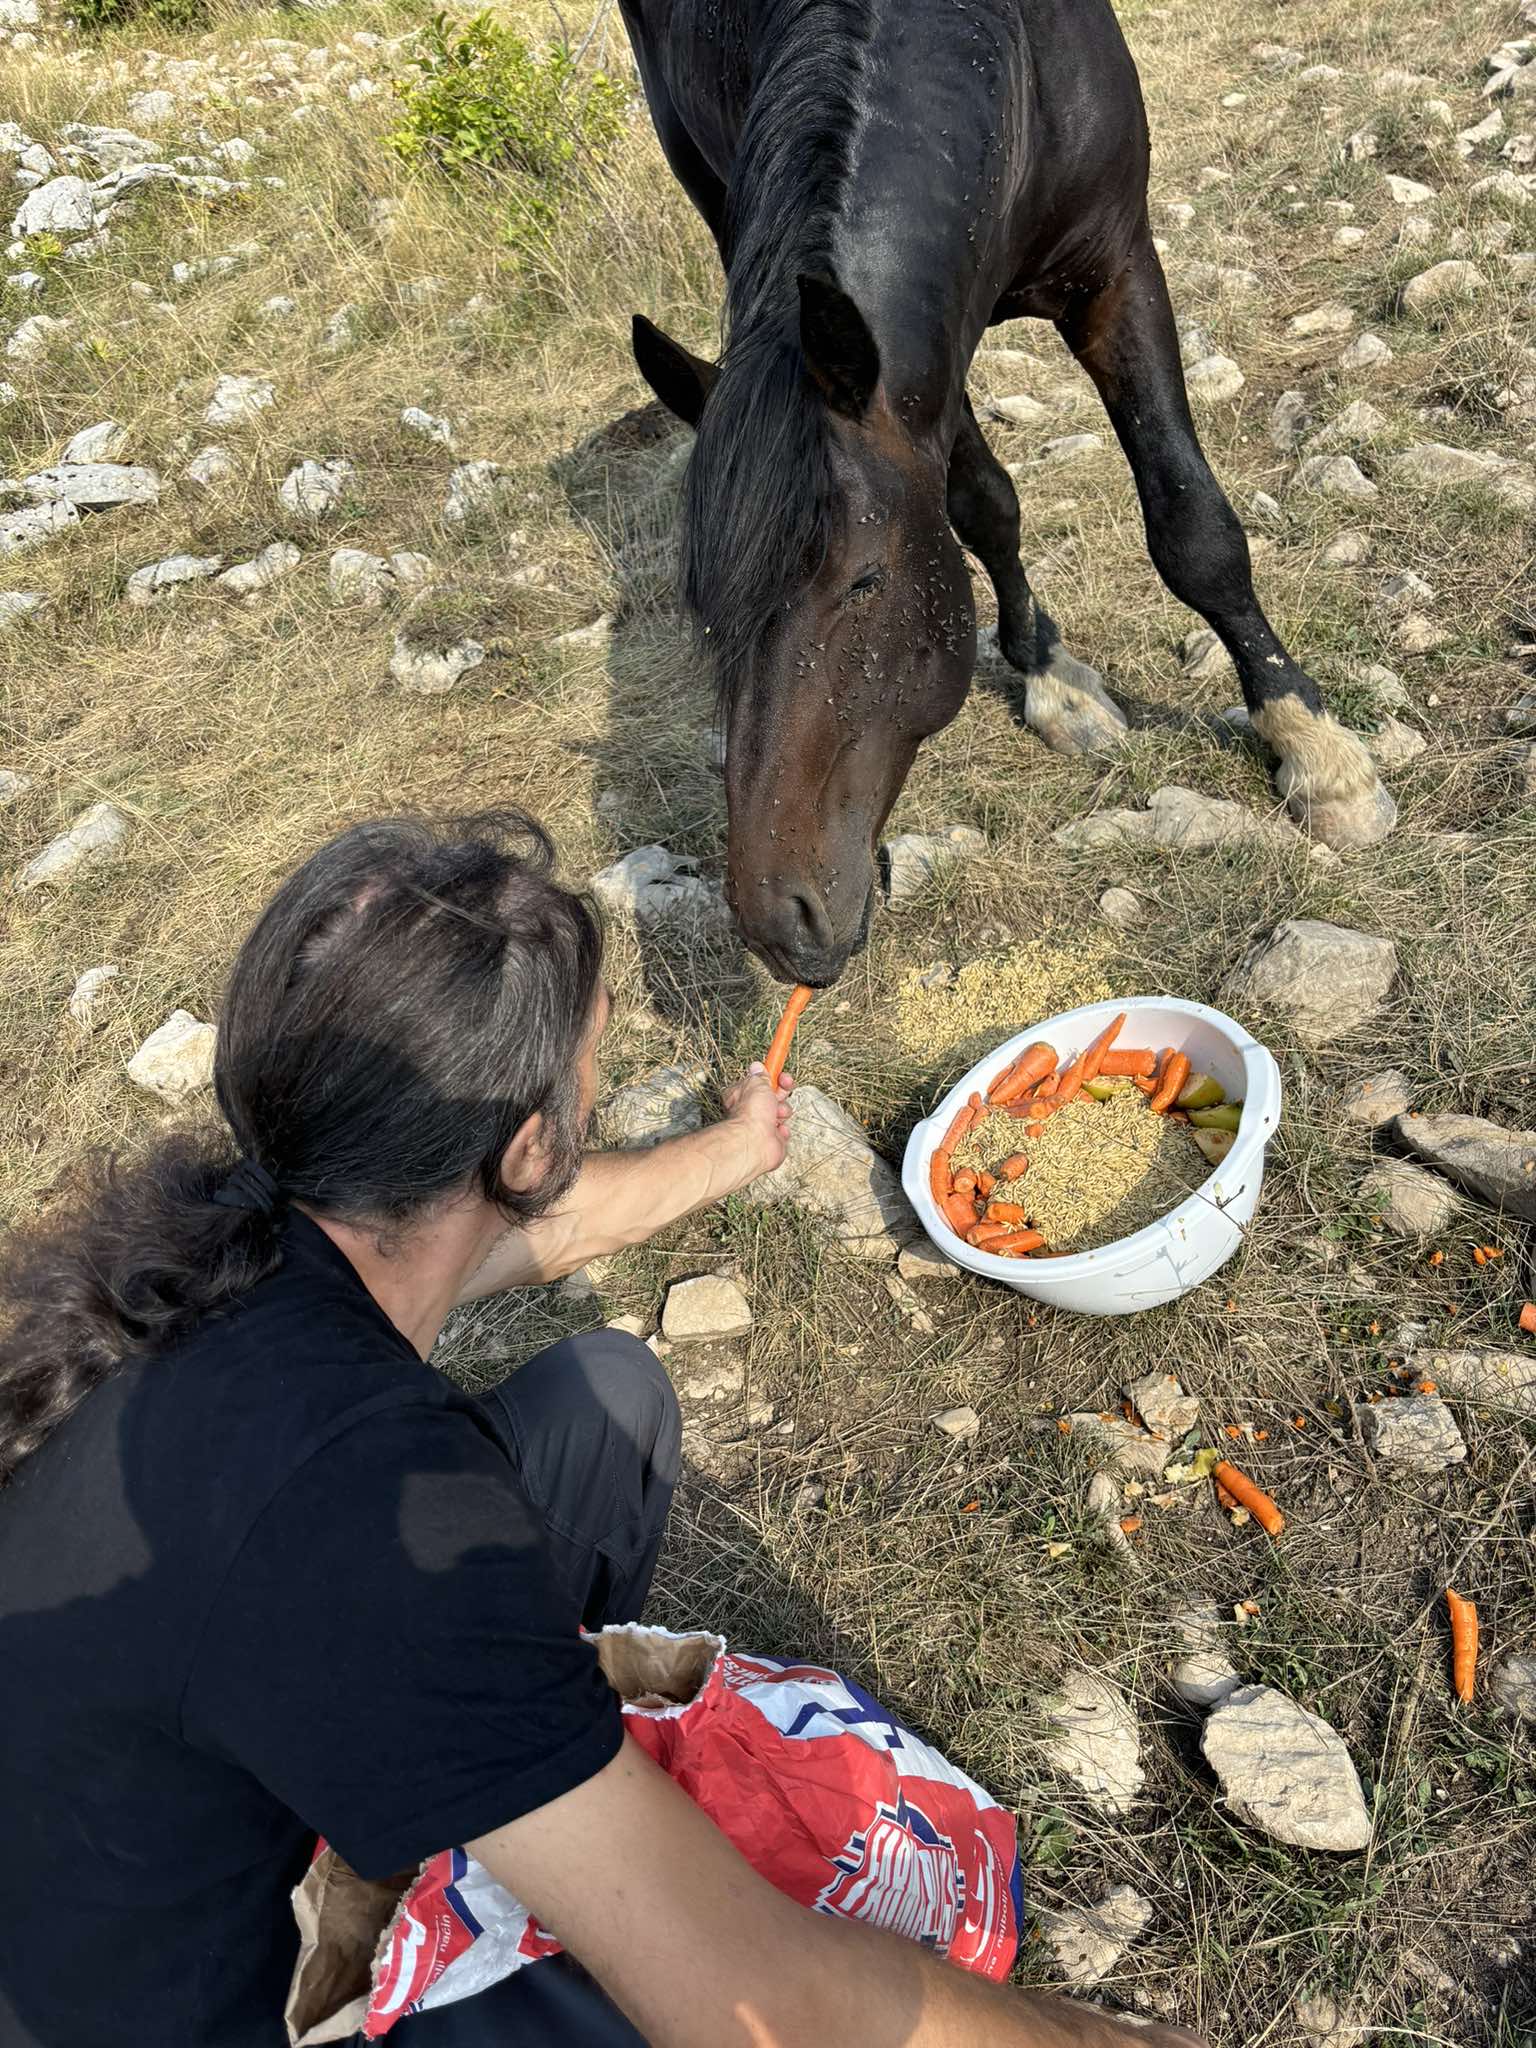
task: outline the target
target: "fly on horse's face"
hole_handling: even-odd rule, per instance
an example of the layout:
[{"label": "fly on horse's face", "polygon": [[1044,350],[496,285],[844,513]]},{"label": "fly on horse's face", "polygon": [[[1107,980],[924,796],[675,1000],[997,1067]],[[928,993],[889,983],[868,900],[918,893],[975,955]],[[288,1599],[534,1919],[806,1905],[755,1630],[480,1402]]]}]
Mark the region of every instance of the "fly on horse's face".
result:
[{"label": "fly on horse's face", "polygon": [[[968,689],[976,652],[971,582],[944,508],[947,452],[925,444],[897,419],[883,387],[875,344],[851,300],[830,280],[802,278],[798,346],[783,367],[783,415],[765,418],[757,440],[732,418],[732,365],[718,375],[643,322],[636,322],[636,354],[652,387],[700,433],[689,475],[689,532],[704,536],[710,559],[685,561],[684,589],[714,648],[727,718],[728,896],[744,941],[778,976],[819,986],[833,982],[867,935],[876,889],[875,846],[921,741],[955,717]],[[755,446],[754,526],[773,535],[773,554],[753,565],[733,543],[743,495],[718,450]],[[791,461],[776,468],[772,432],[788,419]],[[762,500],[777,490],[785,500],[777,522]]]}]

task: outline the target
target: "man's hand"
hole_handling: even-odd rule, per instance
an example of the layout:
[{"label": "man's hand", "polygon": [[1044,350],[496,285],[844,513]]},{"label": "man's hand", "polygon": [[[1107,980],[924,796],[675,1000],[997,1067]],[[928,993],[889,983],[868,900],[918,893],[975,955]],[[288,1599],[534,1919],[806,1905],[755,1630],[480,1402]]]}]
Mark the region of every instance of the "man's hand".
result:
[{"label": "man's hand", "polygon": [[786,1154],[792,1106],[790,1099],[794,1084],[792,1077],[784,1073],[776,1090],[768,1081],[762,1062],[754,1062],[745,1077],[724,1092],[725,1126],[739,1138],[741,1149],[741,1187],[780,1166]]}]

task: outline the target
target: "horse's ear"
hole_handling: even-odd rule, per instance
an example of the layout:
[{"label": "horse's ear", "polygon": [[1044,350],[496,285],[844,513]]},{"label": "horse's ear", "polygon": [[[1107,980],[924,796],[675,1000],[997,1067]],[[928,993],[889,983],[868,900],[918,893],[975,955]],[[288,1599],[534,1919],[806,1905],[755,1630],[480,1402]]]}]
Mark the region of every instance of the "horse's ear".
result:
[{"label": "horse's ear", "polygon": [[697,427],[705,402],[719,374],[718,367],[684,349],[642,315],[635,314],[632,323],[632,345],[637,368],[656,396],[669,411],[692,427]]},{"label": "horse's ear", "polygon": [[808,371],[835,409],[855,419],[864,415],[881,375],[878,347],[855,303],[832,277],[801,274],[798,279],[801,347]]}]

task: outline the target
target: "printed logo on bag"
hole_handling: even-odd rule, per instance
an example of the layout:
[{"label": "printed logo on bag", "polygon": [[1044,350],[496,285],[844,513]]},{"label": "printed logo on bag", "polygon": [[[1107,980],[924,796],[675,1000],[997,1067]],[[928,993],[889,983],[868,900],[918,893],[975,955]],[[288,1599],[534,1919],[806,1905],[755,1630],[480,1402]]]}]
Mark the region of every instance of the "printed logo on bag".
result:
[{"label": "printed logo on bag", "polygon": [[916,1806],[899,1794],[895,1805],[880,1804],[871,1823],[854,1833],[832,1861],[836,1873],[814,1901],[815,1910],[845,1916],[932,1948],[939,1956],[947,1955],[965,1907],[965,1880],[951,1840]]}]

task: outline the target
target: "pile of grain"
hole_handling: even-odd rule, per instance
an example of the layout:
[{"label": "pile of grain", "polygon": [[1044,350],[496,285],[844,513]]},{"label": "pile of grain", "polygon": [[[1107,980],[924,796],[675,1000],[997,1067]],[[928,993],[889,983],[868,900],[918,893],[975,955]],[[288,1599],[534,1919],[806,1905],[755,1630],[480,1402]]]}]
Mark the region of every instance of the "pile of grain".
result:
[{"label": "pile of grain", "polygon": [[924,986],[934,970],[914,967],[904,975],[893,1001],[896,1034],[906,1053],[935,1060],[975,1041],[973,1057],[1038,1020],[1110,996],[1106,970],[1115,954],[1111,941],[1095,932],[1075,933],[1069,945],[1043,938],[973,960],[940,986]]},{"label": "pile of grain", "polygon": [[1023,1122],[1004,1113],[991,1113],[954,1148],[952,1166],[994,1171],[1003,1158],[1022,1151],[1031,1161],[1026,1174],[1006,1187],[1005,1198],[1023,1207],[1051,1250],[1068,1251],[1102,1247],[1159,1220],[1205,1179],[1210,1170],[1186,1127],[1151,1111],[1139,1091],[1129,1087],[1102,1103],[1083,1097],[1047,1121],[1037,1139],[1027,1138]]}]

